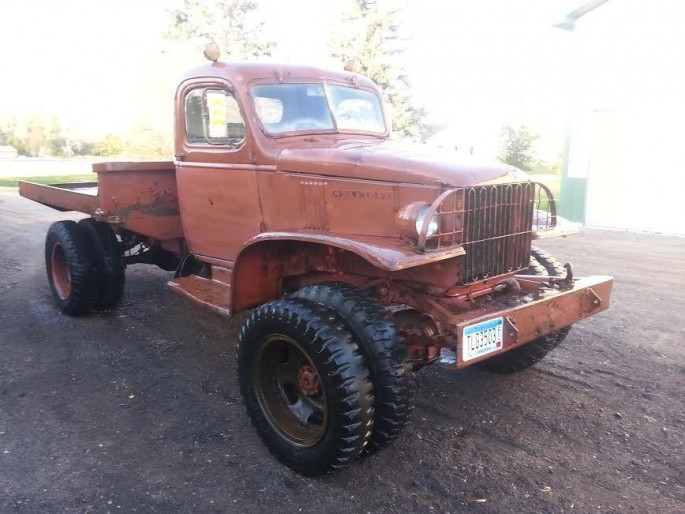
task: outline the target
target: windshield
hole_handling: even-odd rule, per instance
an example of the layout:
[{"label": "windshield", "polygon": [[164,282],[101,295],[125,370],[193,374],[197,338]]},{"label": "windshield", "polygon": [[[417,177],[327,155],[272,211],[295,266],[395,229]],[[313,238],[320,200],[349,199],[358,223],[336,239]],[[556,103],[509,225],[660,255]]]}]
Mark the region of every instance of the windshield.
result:
[{"label": "windshield", "polygon": [[384,134],[386,130],[379,98],[372,92],[350,87],[318,83],[320,84],[275,84],[254,86],[252,90],[256,112],[265,129],[272,134],[277,134],[296,131],[322,131],[326,132],[343,131]]}]

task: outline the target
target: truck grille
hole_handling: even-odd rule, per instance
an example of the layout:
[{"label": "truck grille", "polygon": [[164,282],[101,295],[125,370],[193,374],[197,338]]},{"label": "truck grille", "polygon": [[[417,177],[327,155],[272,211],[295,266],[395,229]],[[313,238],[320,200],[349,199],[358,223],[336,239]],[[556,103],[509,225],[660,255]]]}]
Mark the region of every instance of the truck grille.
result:
[{"label": "truck grille", "polygon": [[471,187],[464,190],[464,220],[462,242],[466,254],[463,258],[461,283],[466,284],[492,277],[524,269],[529,266],[536,184],[532,183],[521,183]]},{"label": "truck grille", "polygon": [[512,183],[444,190],[433,203],[426,215],[427,220],[437,215],[439,230],[429,238],[426,233],[421,233],[416,245],[420,251],[438,251],[461,245],[465,251],[462,263],[460,284],[468,284],[496,276],[522,270],[529,266],[531,242],[534,237],[539,237],[542,232],[553,230],[557,224],[556,204],[549,188],[541,183]]}]

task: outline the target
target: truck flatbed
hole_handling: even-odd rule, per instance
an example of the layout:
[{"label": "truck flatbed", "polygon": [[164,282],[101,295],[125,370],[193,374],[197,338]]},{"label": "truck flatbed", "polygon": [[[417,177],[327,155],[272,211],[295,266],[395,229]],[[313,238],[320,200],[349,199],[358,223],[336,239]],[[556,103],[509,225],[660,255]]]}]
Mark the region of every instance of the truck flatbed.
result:
[{"label": "truck flatbed", "polygon": [[74,211],[87,213],[92,215],[97,208],[98,196],[98,182],[57,183],[47,185],[24,181],[19,181],[20,194],[25,197],[62,212],[67,211]]},{"label": "truck flatbed", "polygon": [[176,188],[175,170],[173,161],[151,161],[149,162],[106,162],[93,164],[93,170],[98,176],[98,182],[83,182],[46,185],[23,181],[19,182],[20,195],[60,211],[73,211],[85,213],[96,219],[161,241],[183,237]]}]

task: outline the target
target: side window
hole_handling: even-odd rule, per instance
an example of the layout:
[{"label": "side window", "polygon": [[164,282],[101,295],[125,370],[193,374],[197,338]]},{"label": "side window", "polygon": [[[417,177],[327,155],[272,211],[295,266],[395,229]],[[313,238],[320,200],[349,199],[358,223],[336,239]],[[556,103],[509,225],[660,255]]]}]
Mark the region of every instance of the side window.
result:
[{"label": "side window", "polygon": [[226,145],[237,148],[243,141],[245,136],[245,126],[236,99],[226,90],[206,88],[190,90],[185,97],[185,115],[186,135],[188,143],[219,145]]}]

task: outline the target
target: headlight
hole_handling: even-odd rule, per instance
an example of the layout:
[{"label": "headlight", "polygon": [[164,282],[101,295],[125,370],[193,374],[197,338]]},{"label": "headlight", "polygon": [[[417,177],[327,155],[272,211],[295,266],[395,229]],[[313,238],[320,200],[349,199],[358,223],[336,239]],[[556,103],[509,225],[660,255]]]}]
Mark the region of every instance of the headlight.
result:
[{"label": "headlight", "polygon": [[[416,219],[416,232],[420,235],[423,229],[424,224],[426,220],[425,219],[430,207],[429,205],[424,205],[418,212]],[[426,237],[429,238],[434,236],[438,231],[439,225],[437,213],[430,219]]]},{"label": "headlight", "polygon": [[[430,206],[426,201],[412,203],[407,205],[398,212],[397,221],[397,226],[401,234],[410,239],[417,241],[423,229]],[[427,230],[427,238],[433,237],[438,232],[439,226],[437,213],[429,220]]]}]

